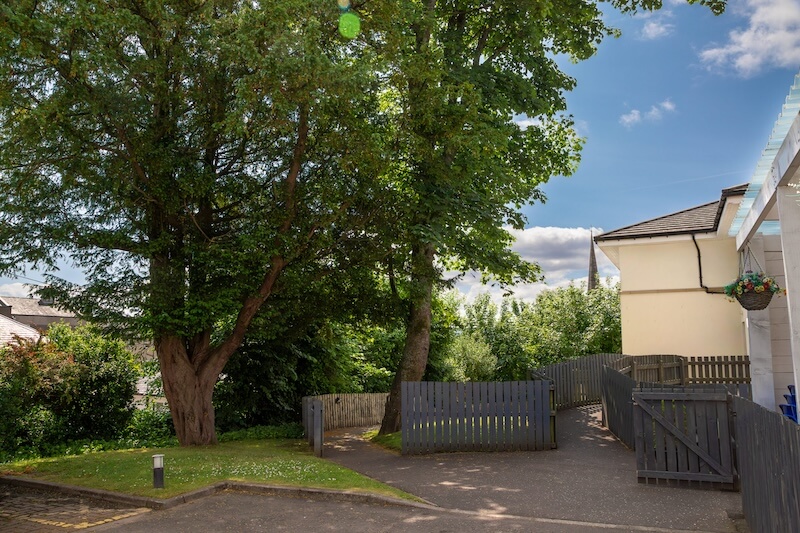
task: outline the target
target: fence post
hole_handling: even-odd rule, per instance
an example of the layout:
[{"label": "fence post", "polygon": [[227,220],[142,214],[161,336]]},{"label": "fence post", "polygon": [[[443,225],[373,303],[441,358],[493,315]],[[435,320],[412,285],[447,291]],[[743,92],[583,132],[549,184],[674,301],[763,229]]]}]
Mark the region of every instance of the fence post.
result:
[{"label": "fence post", "polygon": [[664,383],[664,378],[663,374],[664,366],[664,362],[662,358],[659,358],[658,367],[658,382],[660,383]]},{"label": "fence post", "polygon": [[318,457],[322,457],[323,453],[324,418],[323,407],[323,402],[317,399],[311,401],[311,407],[313,414],[313,436],[314,454]]},{"label": "fence post", "polygon": [[631,379],[638,382],[637,365],[634,358],[631,361]]}]

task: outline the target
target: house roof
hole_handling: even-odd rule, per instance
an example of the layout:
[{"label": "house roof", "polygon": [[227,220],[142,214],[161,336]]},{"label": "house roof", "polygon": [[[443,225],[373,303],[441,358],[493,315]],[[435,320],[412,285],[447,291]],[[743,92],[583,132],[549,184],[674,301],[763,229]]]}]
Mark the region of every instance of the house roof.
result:
[{"label": "house roof", "polygon": [[595,237],[595,242],[624,239],[628,239],[713,232],[717,230],[726,198],[730,196],[736,196],[743,195],[747,187],[747,183],[733,187],[724,189],[719,200],[628,226],[604,233]]},{"label": "house roof", "polygon": [[11,306],[11,315],[18,316],[39,316],[54,317],[75,318],[74,314],[40,302],[41,300],[34,298],[0,296],[0,305]]},{"label": "house roof", "polygon": [[34,341],[39,339],[41,335],[35,328],[23,324],[3,315],[0,315],[0,345],[5,345],[15,341],[17,337],[34,340]]}]

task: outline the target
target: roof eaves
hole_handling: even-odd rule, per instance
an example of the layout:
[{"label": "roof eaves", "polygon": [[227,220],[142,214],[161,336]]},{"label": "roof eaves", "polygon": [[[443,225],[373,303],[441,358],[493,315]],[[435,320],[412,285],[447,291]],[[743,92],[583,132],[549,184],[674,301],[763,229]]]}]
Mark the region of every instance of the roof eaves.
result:
[{"label": "roof eaves", "polygon": [[695,228],[684,230],[671,230],[648,232],[644,232],[639,234],[615,235],[626,230],[668,218],[674,217],[688,212],[705,208],[719,203],[716,201],[685,209],[677,212],[665,215],[633,224],[599,235],[595,238],[595,242],[605,240],[616,240],[626,238],[635,238],[655,236],[665,236],[669,235],[699,233],[709,231],[714,231],[714,228]]}]

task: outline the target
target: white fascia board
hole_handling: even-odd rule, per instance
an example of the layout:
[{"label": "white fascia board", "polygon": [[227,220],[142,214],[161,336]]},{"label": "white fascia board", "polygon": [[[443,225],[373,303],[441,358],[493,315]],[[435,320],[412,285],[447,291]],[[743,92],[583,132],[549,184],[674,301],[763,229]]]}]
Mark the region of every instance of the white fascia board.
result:
[{"label": "white fascia board", "polygon": [[742,200],[742,196],[730,196],[725,199],[722,214],[720,218],[717,233],[717,237],[724,238],[729,236],[729,232],[733,219],[734,219],[740,204]]},{"label": "white fascia board", "polygon": [[[660,244],[673,243],[677,241],[692,241],[692,233],[680,233],[682,234],[669,235],[663,236],[627,238],[602,241],[597,246],[626,246],[648,244]],[[712,231],[710,232],[700,232],[694,233],[696,239],[712,239],[717,237],[717,232]]]},{"label": "white fascia board", "polygon": [[737,250],[741,250],[757,231],[761,223],[775,204],[775,194],[778,187],[787,185],[800,166],[800,113],[795,118],[785,138],[774,159],[766,179],[746,216],[736,237]]}]

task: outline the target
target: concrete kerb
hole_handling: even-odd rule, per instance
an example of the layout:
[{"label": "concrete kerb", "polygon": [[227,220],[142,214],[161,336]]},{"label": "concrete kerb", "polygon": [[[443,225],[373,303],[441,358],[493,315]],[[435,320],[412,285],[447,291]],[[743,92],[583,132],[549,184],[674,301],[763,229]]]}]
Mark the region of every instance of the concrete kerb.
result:
[{"label": "concrete kerb", "polygon": [[0,484],[23,487],[31,489],[58,492],[69,495],[81,496],[95,500],[156,510],[164,510],[227,490],[278,496],[315,498],[328,500],[411,507],[428,510],[441,510],[441,508],[430,502],[418,502],[382,495],[344,490],[296,487],[227,481],[219,482],[197,490],[166,499],[149,498],[110,491],[29,479],[17,476],[0,476]]}]

